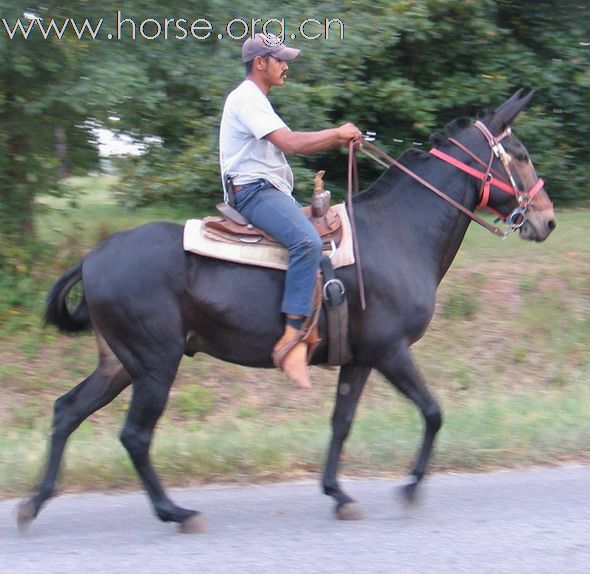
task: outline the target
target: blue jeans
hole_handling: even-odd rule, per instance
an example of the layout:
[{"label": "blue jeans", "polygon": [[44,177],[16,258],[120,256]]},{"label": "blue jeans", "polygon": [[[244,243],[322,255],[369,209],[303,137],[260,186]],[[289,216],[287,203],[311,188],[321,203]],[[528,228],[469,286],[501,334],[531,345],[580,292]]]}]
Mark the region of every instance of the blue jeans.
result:
[{"label": "blue jeans", "polygon": [[236,209],[252,223],[267,233],[287,248],[289,253],[289,263],[285,279],[285,286],[281,309],[283,313],[309,317],[313,309],[313,297],[322,249],[322,242],[316,230],[300,210],[300,206],[293,198],[278,190],[265,180],[261,179],[253,183],[244,185],[240,191],[236,193]]}]

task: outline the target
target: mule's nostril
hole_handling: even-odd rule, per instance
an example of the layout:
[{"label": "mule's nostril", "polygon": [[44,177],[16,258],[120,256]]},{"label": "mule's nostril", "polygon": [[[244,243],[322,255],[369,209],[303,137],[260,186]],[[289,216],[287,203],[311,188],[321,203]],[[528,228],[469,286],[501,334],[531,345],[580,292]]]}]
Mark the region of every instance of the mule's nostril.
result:
[{"label": "mule's nostril", "polygon": [[548,227],[550,231],[553,231],[557,226],[556,222],[553,220],[549,220],[547,224]]}]

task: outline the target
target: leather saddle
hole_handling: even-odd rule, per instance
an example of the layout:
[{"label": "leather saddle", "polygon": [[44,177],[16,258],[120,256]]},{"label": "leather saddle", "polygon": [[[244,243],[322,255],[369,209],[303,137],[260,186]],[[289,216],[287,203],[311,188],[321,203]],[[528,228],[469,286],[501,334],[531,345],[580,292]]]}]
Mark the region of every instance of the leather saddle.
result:
[{"label": "leather saddle", "polygon": [[[225,202],[217,206],[218,210],[222,213],[224,217],[207,217],[203,219],[202,229],[205,234],[215,239],[231,243],[271,245],[280,245],[276,240],[252,224],[236,210]],[[311,206],[303,207],[302,211],[316,229],[324,244],[324,249],[335,249],[341,242],[343,229],[339,214],[330,205],[330,192],[323,189],[323,172],[319,172],[316,176],[316,183]]]}]

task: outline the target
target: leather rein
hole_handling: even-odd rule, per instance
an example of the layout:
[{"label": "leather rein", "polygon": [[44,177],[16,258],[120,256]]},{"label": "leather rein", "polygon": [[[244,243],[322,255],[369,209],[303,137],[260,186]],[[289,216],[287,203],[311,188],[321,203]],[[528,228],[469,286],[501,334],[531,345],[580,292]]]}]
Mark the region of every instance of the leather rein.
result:
[{"label": "leather rein", "polygon": [[[378,163],[386,167],[394,166],[412,178],[495,235],[504,239],[511,233],[521,227],[526,219],[526,213],[533,198],[544,187],[544,182],[540,177],[531,189],[524,192],[519,190],[509,166],[511,159],[500,142],[511,133],[510,127],[496,138],[482,122],[478,121],[473,125],[483,134],[491,150],[490,158],[487,164],[457,140],[449,138],[450,142],[458,147],[483,167],[484,171],[474,168],[436,148],[430,150],[430,154],[481,181],[480,200],[476,209],[487,207],[491,192],[491,188],[495,187],[504,192],[516,196],[517,206],[508,217],[497,214],[509,225],[508,231],[504,231],[480,217],[416,174],[397,160],[393,158],[370,142],[365,140],[360,148],[363,153]],[[500,159],[508,177],[508,181],[503,180],[492,168],[494,156]],[[354,148],[350,144],[349,149],[349,196],[352,192],[352,183],[350,167],[351,160],[350,156],[354,154]]]},{"label": "leather rein", "polygon": [[[508,127],[497,139],[482,122],[476,121],[474,125],[482,133],[490,148],[491,152],[489,162],[485,162],[454,138],[448,138],[449,142],[458,147],[486,170],[481,171],[435,148],[430,150],[430,154],[481,181],[480,200],[476,209],[487,207],[491,209],[488,205],[492,186],[516,197],[517,206],[508,217],[498,213],[499,217],[508,224],[508,230],[504,231],[480,217],[424,179],[366,139],[360,149],[367,156],[386,168],[393,166],[412,178],[495,235],[503,239],[523,225],[526,220],[526,214],[532,200],[544,186],[544,182],[540,177],[529,191],[520,191],[510,169],[511,158],[500,142],[512,133]],[[366,300],[360,255],[352,201],[353,193],[359,193],[358,171],[354,145],[352,140],[349,144],[348,165],[348,182],[347,207],[352,227],[354,255],[362,310],[366,309]],[[500,160],[508,177],[508,182],[501,178],[492,167],[494,156]]]}]

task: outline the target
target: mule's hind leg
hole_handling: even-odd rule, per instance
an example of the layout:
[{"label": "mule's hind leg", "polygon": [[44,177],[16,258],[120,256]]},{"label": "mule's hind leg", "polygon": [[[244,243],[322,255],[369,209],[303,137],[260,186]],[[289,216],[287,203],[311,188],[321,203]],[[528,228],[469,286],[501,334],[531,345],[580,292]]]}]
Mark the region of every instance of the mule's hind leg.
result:
[{"label": "mule's hind leg", "polygon": [[352,520],[362,518],[362,513],[354,500],[343,491],[337,479],[338,468],[343,445],[349,433],[357,406],[366,381],[370,373],[371,368],[346,365],[341,368],[338,383],[336,402],[332,418],[332,435],[326,464],[322,481],[324,493],[333,497],[336,501],[336,514],[339,519]]},{"label": "mule's hind leg", "polygon": [[425,421],[425,427],[423,439],[419,454],[412,473],[412,480],[403,489],[403,495],[409,503],[414,500],[417,486],[425,474],[436,435],[442,424],[441,408],[428,389],[411,356],[409,348],[403,347],[394,352],[386,355],[380,362],[378,369],[394,386],[420,409]]},{"label": "mule's hind leg", "polygon": [[37,489],[37,493],[22,503],[18,508],[17,519],[19,528],[24,529],[38,514],[44,503],[53,495],[65,446],[70,435],[86,418],[99,409],[111,402],[130,382],[129,376],[117,360],[99,340],[99,347],[101,351],[101,357],[98,368],[87,378],[67,393],[56,400],[54,407],[54,413],[48,459],[44,473]]},{"label": "mule's hind leg", "polygon": [[[184,532],[197,532],[204,529],[204,525],[200,518],[200,512],[182,508],[174,504],[167,496],[150,459],[149,451],[155,427],[166,405],[170,388],[174,379],[181,355],[179,355],[173,368],[169,368],[165,375],[163,365],[133,376],[133,395],[125,424],[121,434],[121,441],[127,450],[152,503],[156,514],[161,520],[166,522],[171,521],[179,523]],[[171,363],[167,357],[166,362]]]}]

